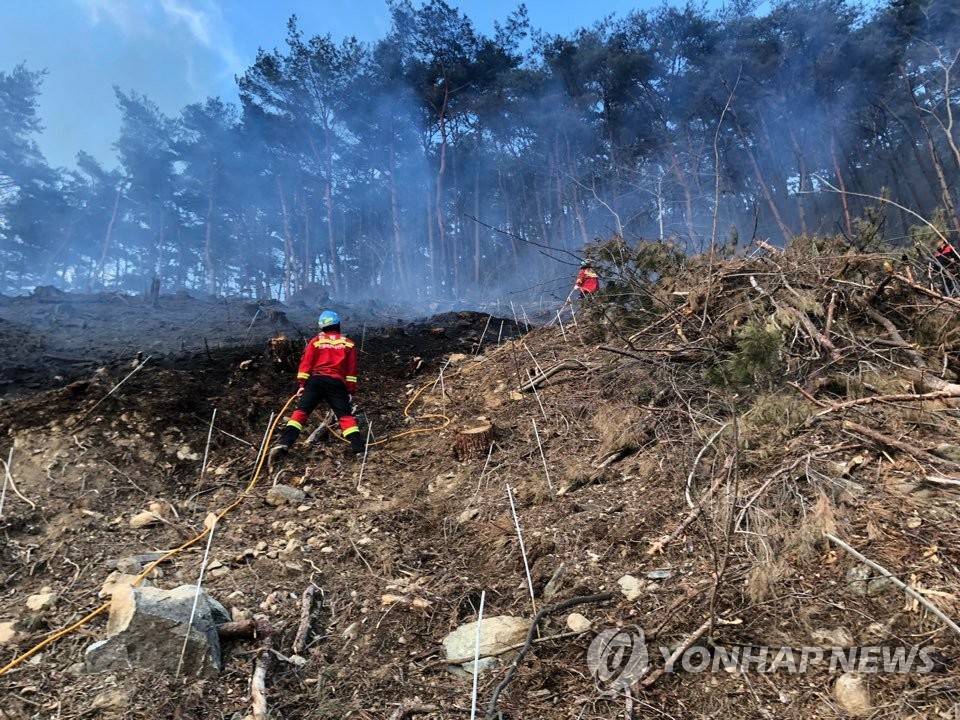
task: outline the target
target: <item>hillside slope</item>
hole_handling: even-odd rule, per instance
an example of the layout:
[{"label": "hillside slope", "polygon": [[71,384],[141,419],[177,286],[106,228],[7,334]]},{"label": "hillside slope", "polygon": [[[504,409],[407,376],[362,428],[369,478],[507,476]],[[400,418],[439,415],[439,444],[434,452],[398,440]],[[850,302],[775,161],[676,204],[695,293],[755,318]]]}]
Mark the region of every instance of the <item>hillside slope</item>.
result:
[{"label": "hillside slope", "polygon": [[[595,301],[519,337],[509,335],[514,322],[466,311],[365,333],[358,398],[374,443],[365,459],[347,458],[338,439],[297,446],[284,469],[257,472],[260,440],[293,390],[291,367],[261,344],[197,354],[188,368],[108,366],[85,381],[0,406],[4,459],[12,444],[12,479],[2,510],[0,622],[14,623],[0,657],[12,666],[0,677],[5,717],[242,718],[250,713],[249,683],[258,642],[228,642],[223,673],[217,680],[178,679],[144,670],[84,675],[83,649],[104,635],[105,615],[98,616],[21,662],[18,657],[104,603],[97,593],[118,558],[177,547],[203,532],[205,517],[243,499],[216,527],[203,586],[239,617],[259,616],[276,628],[275,648],[287,656],[301,620],[301,595],[311,583],[321,590],[303,665],[275,661],[265,684],[272,718],[467,717],[473,678],[450,672],[440,642],[452,630],[482,614],[527,618],[546,608],[537,637],[512,673],[502,666],[478,677],[479,715],[519,718],[684,717],[954,717],[960,691],[960,637],[929,608],[960,619],[958,529],[960,451],[957,302],[872,256],[820,256],[798,250],[774,257],[727,260],[693,259],[647,283],[625,272]],[[779,668],[722,667],[725,654],[839,647],[856,674],[828,662],[804,665],[781,654]],[[150,580],[162,588],[197,582],[206,538],[158,565]],[[490,423],[497,433],[489,452],[455,459],[457,432]],[[650,665],[626,692],[616,684],[643,632]],[[885,671],[878,647],[925,651],[905,672]],[[306,493],[298,505],[268,505],[266,491],[279,483]],[[844,544],[910,585],[919,600],[853,557]],[[163,522],[134,530],[129,519],[159,502]],[[30,612],[29,595],[56,592],[52,607]],[[574,610],[590,621],[590,628],[566,623]],[[605,655],[594,640],[599,636],[619,642]],[[681,659],[666,673],[662,652]]]}]

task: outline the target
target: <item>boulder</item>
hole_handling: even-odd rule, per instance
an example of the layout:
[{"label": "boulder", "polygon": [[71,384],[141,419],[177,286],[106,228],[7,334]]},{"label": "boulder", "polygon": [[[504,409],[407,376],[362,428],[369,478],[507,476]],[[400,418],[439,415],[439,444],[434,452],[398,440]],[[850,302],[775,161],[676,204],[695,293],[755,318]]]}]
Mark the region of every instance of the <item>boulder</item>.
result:
[{"label": "boulder", "polygon": [[[480,624],[480,644],[479,657],[497,656],[505,652],[511,647],[524,641],[529,630],[530,623],[528,619],[506,615],[484,618]],[[445,637],[442,642],[446,657],[451,660],[468,658],[472,668],[472,659],[475,655],[477,639],[477,622],[471,622],[460,626]]]},{"label": "boulder", "polygon": [[229,612],[202,589],[197,597],[197,586],[185,585],[172,590],[124,585],[118,585],[113,592],[107,626],[107,639],[95,643],[86,650],[85,665],[88,672],[139,667],[165,672],[188,676],[215,677],[222,668],[217,624],[230,620]]}]

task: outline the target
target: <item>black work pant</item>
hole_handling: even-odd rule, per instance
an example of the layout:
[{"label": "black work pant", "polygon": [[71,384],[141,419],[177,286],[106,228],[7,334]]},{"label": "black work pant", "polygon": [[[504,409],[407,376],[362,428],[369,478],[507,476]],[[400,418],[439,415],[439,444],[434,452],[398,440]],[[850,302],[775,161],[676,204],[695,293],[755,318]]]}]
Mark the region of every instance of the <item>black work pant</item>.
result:
[{"label": "black work pant", "polygon": [[333,377],[314,375],[309,378],[295,410],[278,442],[289,447],[295,442],[310,414],[324,401],[330,406],[338,420],[342,434],[346,437],[359,431],[356,420],[352,415],[350,397],[343,381]]}]

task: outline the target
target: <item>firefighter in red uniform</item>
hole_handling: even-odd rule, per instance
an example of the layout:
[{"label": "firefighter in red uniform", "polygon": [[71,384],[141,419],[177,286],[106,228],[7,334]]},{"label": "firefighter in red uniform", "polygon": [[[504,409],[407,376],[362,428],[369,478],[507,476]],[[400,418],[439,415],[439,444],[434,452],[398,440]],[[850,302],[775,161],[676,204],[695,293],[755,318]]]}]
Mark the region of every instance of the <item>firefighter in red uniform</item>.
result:
[{"label": "firefighter in red uniform", "polygon": [[941,267],[955,274],[960,274],[960,255],[954,247],[947,240],[943,240],[939,244],[934,254],[935,259]]},{"label": "firefighter in red uniform", "polygon": [[599,277],[588,260],[584,260],[581,264],[581,268],[577,276],[575,284],[576,289],[579,290],[581,298],[594,293],[599,289]]},{"label": "firefighter in red uniform", "polygon": [[337,417],[343,437],[351,442],[348,452],[363,453],[366,447],[356,420],[352,415],[351,403],[357,384],[357,355],[354,342],[340,333],[340,317],[333,311],[323,311],[319,317],[319,334],[307,344],[300,363],[297,376],[299,401],[276,445],[270,451],[269,460],[272,465],[280,460],[294,444],[309,416],[323,399],[327,402]]}]

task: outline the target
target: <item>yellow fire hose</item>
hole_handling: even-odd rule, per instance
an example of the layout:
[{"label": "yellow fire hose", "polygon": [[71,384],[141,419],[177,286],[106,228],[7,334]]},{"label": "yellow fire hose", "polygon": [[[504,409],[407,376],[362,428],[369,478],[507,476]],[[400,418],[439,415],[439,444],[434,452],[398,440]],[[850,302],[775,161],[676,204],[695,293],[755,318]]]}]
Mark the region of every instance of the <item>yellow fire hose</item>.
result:
[{"label": "yellow fire hose", "polygon": [[[298,395],[293,395],[286,402],[271,425],[258,457],[252,477],[245,489],[233,502],[217,514],[215,523],[209,523],[201,533],[148,564],[135,578],[131,583],[135,587],[160,564],[206,538],[219,521],[243,502],[257,483],[263,468],[271,438],[287,410]],[[80,628],[109,609],[110,601],[104,603],[71,625],[54,632],[42,641],[18,656],[0,668],[0,676],[4,675],[59,639]],[[380,445],[406,435],[437,431],[448,426],[451,421],[447,416],[440,414],[427,414],[411,417],[409,410],[422,394],[425,389],[436,383],[427,383],[418,390],[404,408],[404,416],[417,420],[442,419],[443,423],[436,427],[411,429],[369,444]],[[342,435],[336,435],[342,440]]]}]

